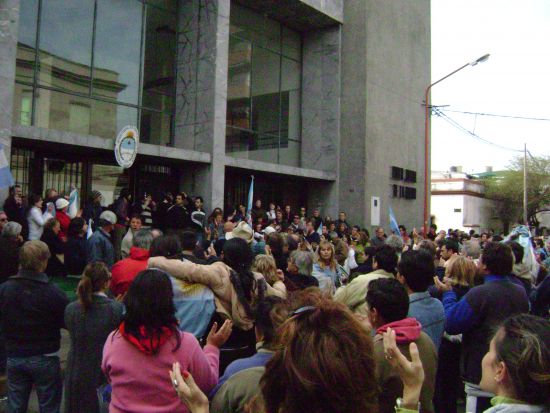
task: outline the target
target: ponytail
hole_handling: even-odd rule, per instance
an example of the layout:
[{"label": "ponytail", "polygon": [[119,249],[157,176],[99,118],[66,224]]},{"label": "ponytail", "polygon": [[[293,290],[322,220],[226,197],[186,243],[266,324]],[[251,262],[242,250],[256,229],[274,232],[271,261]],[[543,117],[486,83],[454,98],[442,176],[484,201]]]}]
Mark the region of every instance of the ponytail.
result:
[{"label": "ponytail", "polygon": [[78,299],[84,310],[87,310],[92,303],[92,282],[90,278],[84,273],[77,287],[77,293]]},{"label": "ponytail", "polygon": [[77,293],[78,299],[85,311],[90,307],[93,301],[93,293],[101,291],[110,278],[109,270],[103,262],[95,262],[87,265],[83,273],[82,278],[77,287]]}]

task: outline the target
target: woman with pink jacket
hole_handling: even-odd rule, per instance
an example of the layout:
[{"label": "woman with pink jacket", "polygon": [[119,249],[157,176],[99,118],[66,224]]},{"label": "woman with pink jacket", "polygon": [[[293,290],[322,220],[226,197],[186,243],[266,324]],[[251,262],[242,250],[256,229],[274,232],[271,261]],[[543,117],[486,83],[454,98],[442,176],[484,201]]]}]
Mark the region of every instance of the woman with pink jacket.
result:
[{"label": "woman with pink jacket", "polygon": [[109,413],[149,413],[188,412],[187,408],[181,404],[171,384],[165,378],[173,363],[177,362],[193,373],[198,385],[203,392],[208,392],[218,383],[219,349],[230,335],[232,326],[230,321],[225,322],[218,332],[216,323],[213,327],[206,341],[206,346],[202,350],[197,340],[192,334],[179,331],[173,303],[172,286],[168,275],[162,271],[153,269],[140,272],[131,285],[124,300],[127,312],[124,320],[117,329],[108,336],[103,351],[102,369],[112,387],[111,403],[109,409]]}]

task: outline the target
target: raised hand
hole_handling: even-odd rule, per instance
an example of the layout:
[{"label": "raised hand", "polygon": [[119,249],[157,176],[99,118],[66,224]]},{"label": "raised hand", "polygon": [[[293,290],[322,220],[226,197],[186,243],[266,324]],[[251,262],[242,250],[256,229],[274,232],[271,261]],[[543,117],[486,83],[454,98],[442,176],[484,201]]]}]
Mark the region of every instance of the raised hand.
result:
[{"label": "raised hand", "polygon": [[209,413],[209,406],[208,399],[196,384],[190,372],[184,371],[182,376],[181,368],[178,362],[174,363],[171,371],[169,372],[172,383],[180,399],[189,409],[193,413]]},{"label": "raised hand", "polygon": [[212,345],[216,347],[221,348],[226,341],[227,341],[231,334],[232,330],[232,323],[230,320],[226,320],[218,332],[218,325],[215,321],[207,337],[206,344]]}]

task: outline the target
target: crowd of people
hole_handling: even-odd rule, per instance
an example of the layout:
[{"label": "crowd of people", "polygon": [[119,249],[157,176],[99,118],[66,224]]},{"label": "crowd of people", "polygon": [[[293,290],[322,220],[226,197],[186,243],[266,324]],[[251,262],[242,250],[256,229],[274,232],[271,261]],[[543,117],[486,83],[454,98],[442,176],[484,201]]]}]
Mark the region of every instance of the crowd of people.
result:
[{"label": "crowd of people", "polygon": [[[65,412],[291,412],[455,412],[463,400],[467,412],[523,412],[544,413],[550,411],[550,287],[548,246],[539,238],[526,245],[521,230],[505,238],[496,234],[430,229],[426,234],[400,226],[398,232],[386,236],[384,228],[376,228],[371,239],[368,229],[350,224],[344,211],[334,220],[315,209],[280,207],[257,200],[250,212],[244,205],[205,212],[203,198],[168,194],[158,203],[148,196],[135,203],[126,189],[109,208],[102,207],[102,194],[97,191],[74,217],[68,216],[69,199],[52,190],[23,199],[20,187],[13,187],[0,215],[0,367],[7,372],[8,412],[26,412],[31,389],[35,387],[41,412],[59,412],[63,403]],[[51,280],[78,276],[77,299],[72,302]],[[61,329],[69,330],[70,350],[63,375],[59,359]]]}]

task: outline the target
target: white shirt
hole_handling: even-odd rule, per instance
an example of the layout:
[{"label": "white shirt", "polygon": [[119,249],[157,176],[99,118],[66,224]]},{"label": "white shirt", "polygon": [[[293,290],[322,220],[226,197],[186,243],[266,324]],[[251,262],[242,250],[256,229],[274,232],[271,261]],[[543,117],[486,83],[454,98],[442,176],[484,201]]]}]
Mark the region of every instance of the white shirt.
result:
[{"label": "white shirt", "polygon": [[46,210],[43,214],[38,207],[34,206],[30,210],[27,218],[29,226],[29,240],[40,240],[43,233],[43,229],[44,225],[47,221],[54,217]]}]

